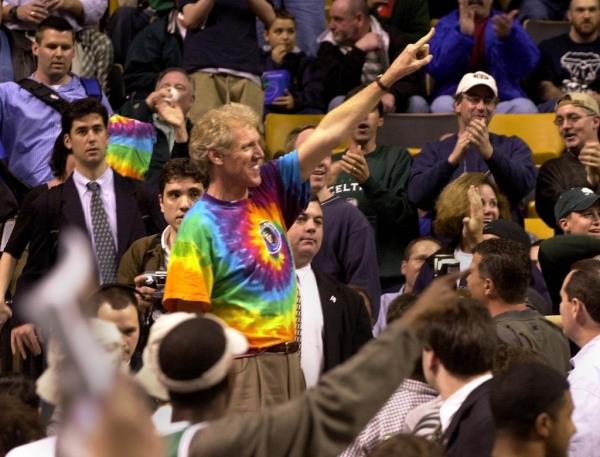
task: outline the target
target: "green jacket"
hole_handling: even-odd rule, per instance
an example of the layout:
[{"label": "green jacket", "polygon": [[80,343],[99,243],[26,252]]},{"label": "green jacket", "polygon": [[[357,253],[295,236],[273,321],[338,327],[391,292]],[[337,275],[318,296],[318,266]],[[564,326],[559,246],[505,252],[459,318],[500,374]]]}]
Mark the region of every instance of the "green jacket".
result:
[{"label": "green jacket", "polygon": [[147,236],[136,240],[122,256],[117,273],[117,280],[119,283],[133,285],[135,277],[147,271],[163,270],[164,256],[160,240],[162,235],[160,234]]},{"label": "green jacket", "polygon": [[494,317],[497,332],[500,340],[510,346],[523,348],[532,351],[546,361],[548,365],[565,375],[571,370],[570,359],[570,350],[568,341],[561,329],[548,320],[537,311],[532,309],[527,309],[520,311],[508,311]]},{"label": "green jacket", "polygon": [[406,189],[412,160],[410,155],[406,149],[392,146],[378,146],[375,150],[365,156],[370,172],[369,178],[361,185],[345,172],[339,174],[335,184],[330,189],[332,194],[341,196],[360,209],[372,225],[375,237],[382,289],[402,283],[401,264],[406,245],[419,234],[418,218],[416,208],[409,202]]},{"label": "green jacket", "polygon": [[317,386],[291,401],[255,413],[228,415],[209,424],[193,436],[188,456],[193,457],[302,457],[306,456],[333,457],[340,454],[391,396],[403,380],[413,372],[415,363],[421,352],[421,345],[415,334],[400,321],[395,321],[377,338],[364,345],[355,356],[323,375]]},{"label": "green jacket", "polygon": [[600,239],[594,237],[583,235],[558,235],[543,241],[540,246],[539,255],[539,260],[547,287],[552,301],[554,314],[559,314],[559,305],[561,301],[560,295],[560,291],[563,281],[570,271],[570,267],[574,262],[592,257],[600,254]]}]

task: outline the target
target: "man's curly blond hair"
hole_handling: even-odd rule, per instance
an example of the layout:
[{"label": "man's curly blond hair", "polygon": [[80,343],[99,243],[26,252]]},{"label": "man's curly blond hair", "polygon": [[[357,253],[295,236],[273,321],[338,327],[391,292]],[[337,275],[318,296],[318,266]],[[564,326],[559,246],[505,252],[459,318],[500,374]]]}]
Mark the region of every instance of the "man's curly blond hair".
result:
[{"label": "man's curly blond hair", "polygon": [[218,108],[212,109],[203,115],[196,123],[192,129],[189,148],[190,157],[201,166],[204,171],[209,171],[210,167],[210,163],[208,157],[208,150],[214,150],[220,153],[224,153],[232,147],[236,139],[234,133],[234,129],[242,127],[250,127],[260,131],[260,117],[249,107],[239,103],[229,103]]}]

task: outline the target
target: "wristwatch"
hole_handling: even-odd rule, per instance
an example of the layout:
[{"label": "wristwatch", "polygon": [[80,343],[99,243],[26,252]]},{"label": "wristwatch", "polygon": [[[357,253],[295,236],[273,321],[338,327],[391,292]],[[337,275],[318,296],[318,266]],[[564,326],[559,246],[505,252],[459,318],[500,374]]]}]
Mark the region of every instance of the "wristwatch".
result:
[{"label": "wristwatch", "polygon": [[374,81],[381,90],[385,92],[389,92],[390,88],[391,87],[386,86],[381,80],[383,74],[381,74],[377,76]]},{"label": "wristwatch", "polygon": [[8,20],[13,23],[15,23],[19,22],[19,19],[17,13],[18,6],[14,6],[9,10],[8,15]]}]

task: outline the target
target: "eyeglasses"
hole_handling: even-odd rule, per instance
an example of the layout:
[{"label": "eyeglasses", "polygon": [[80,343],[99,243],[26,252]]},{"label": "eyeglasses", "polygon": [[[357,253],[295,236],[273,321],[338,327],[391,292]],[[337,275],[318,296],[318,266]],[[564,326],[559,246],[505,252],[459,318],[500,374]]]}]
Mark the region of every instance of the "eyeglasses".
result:
[{"label": "eyeglasses", "polygon": [[557,116],[554,121],[553,121],[556,126],[561,127],[566,120],[569,125],[573,125],[585,117],[589,117],[593,116],[592,114],[582,115],[571,113],[564,117],[562,116]]},{"label": "eyeglasses", "polygon": [[483,102],[484,105],[488,107],[492,107],[496,105],[497,98],[493,97],[487,97],[475,96],[467,94],[464,94],[464,96],[468,101],[470,103],[474,105],[478,105],[479,103]]}]

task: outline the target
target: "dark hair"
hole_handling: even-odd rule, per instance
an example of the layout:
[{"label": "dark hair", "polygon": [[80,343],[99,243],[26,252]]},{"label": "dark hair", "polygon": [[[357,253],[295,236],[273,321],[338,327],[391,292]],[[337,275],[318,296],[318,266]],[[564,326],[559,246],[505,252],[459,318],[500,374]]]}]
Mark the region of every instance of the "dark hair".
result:
[{"label": "dark hair", "polygon": [[393,299],[388,308],[386,316],[386,323],[389,324],[394,321],[402,317],[415,303],[417,299],[417,295],[413,293],[404,293]]},{"label": "dark hair", "polygon": [[489,239],[478,244],[474,249],[473,253],[482,256],[479,265],[479,273],[483,278],[491,279],[500,298],[508,304],[516,304],[524,302],[531,279],[531,262],[528,251],[522,244],[506,239]]},{"label": "dark hair", "polygon": [[3,413],[0,416],[0,455],[5,456],[12,448],[22,445],[44,438],[46,435],[38,414],[36,410],[22,402],[19,398],[5,393],[0,393],[0,409]]},{"label": "dark hair", "polygon": [[438,443],[426,439],[422,437],[405,433],[392,436],[379,443],[368,453],[368,457],[442,457],[443,450]]},{"label": "dark hair", "polygon": [[40,22],[36,30],[35,37],[36,43],[41,43],[42,37],[45,30],[55,30],[61,32],[71,32],[74,44],[75,40],[75,32],[73,28],[69,22],[62,17],[58,16],[49,16]]},{"label": "dark hair", "polygon": [[292,14],[288,11],[282,8],[280,9],[275,9],[274,11],[276,20],[277,19],[290,20],[294,22],[294,24],[296,24],[296,20],[293,14]]},{"label": "dark hair", "polygon": [[[345,99],[346,100],[347,100],[356,94],[364,89],[369,84],[362,84],[352,89],[346,94]],[[377,104],[376,108],[380,117],[384,117],[384,109],[383,104],[380,100]]]},{"label": "dark hair", "polygon": [[[160,369],[168,378],[176,380],[188,380],[198,378],[217,363],[224,353],[226,342],[225,336],[206,338],[207,332],[216,335],[222,335],[223,331],[219,324],[204,318],[196,318],[187,320],[178,325],[164,337],[159,346],[158,354]],[[199,389],[193,392],[178,392],[170,390],[169,395],[171,401],[174,405],[189,407],[198,404],[210,402],[218,394],[228,389],[229,381],[227,376],[215,385],[205,389]],[[205,336],[198,333],[200,327],[198,319],[202,319]]]},{"label": "dark hair", "polygon": [[412,253],[412,250],[417,243],[424,241],[430,241],[436,243],[441,248],[442,244],[440,241],[433,237],[429,236],[425,236],[423,237],[419,237],[414,239],[410,241],[404,250],[403,255],[403,260],[408,261]]},{"label": "dark hair", "polygon": [[49,164],[53,174],[57,179],[64,180],[66,177],[66,167],[68,156],[73,152],[64,145],[64,134],[62,131],[55,141],[50,160]]},{"label": "dark hair", "polygon": [[292,129],[287,136],[284,145],[284,151],[285,153],[293,151],[296,147],[295,144],[299,135],[305,130],[316,129],[316,125],[312,124],[303,124]]},{"label": "dark hair", "polygon": [[502,341],[498,341],[494,355],[492,372],[495,376],[506,371],[507,371],[517,364],[530,363],[536,363],[547,364],[542,356],[536,351],[530,348],[510,345]]},{"label": "dark hair", "polygon": [[418,334],[427,348],[433,351],[447,370],[455,376],[467,377],[483,373],[491,369],[497,338],[495,326],[488,310],[478,302],[469,298],[461,297],[453,308],[440,310],[431,312],[423,319],[424,323]]},{"label": "dark hair", "polygon": [[[418,296],[413,293],[404,293],[395,298],[390,304],[386,316],[386,322],[388,325],[394,321],[399,319],[416,303]],[[425,382],[426,382],[423,371],[422,358],[420,355],[416,362],[410,378]]]},{"label": "dark hair", "polygon": [[596,323],[600,323],[600,261],[593,259],[579,260],[571,266],[573,272],[568,283],[566,285],[564,290],[569,299],[577,298],[583,303],[589,315]]},{"label": "dark hair", "polygon": [[137,311],[139,316],[139,311],[138,292],[132,286],[116,283],[102,285],[86,300],[85,309],[91,316],[96,316],[100,307],[105,303],[107,303],[115,310],[123,310],[132,304]]},{"label": "dark hair", "polygon": [[174,180],[189,178],[196,182],[201,183],[205,189],[208,185],[208,176],[197,163],[186,158],[175,158],[166,162],[162,168],[159,179],[159,190],[161,195],[163,194],[166,184]]},{"label": "dark hair", "polygon": [[0,374],[0,393],[12,396],[17,397],[25,404],[33,408],[37,408],[39,405],[39,398],[36,393],[34,383],[29,379],[20,373],[14,373],[4,373]]},{"label": "dark hair", "polygon": [[68,134],[71,130],[73,122],[91,114],[97,114],[101,116],[105,127],[108,127],[108,114],[107,110],[98,99],[91,97],[80,99],[70,103],[66,110],[63,112],[61,121],[62,127],[62,134]]},{"label": "dark hair", "polygon": [[547,413],[554,419],[564,400],[564,393],[569,390],[569,385],[564,376],[555,370],[543,364],[537,363],[529,363],[525,364],[518,364],[494,378],[491,385],[490,400],[490,406],[495,423],[496,429],[508,433],[518,439],[528,439],[535,425],[536,418],[542,413]]}]

